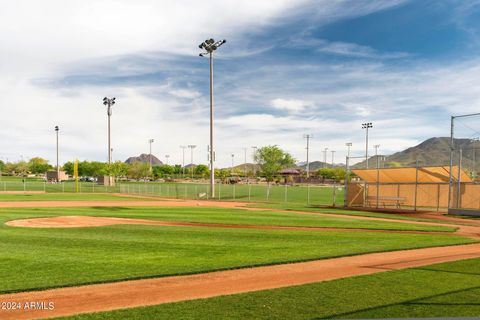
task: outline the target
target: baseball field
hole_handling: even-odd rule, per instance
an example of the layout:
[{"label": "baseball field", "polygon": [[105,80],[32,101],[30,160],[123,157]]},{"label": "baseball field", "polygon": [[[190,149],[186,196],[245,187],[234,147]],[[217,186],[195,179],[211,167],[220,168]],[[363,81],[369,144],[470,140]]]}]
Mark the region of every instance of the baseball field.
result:
[{"label": "baseball field", "polygon": [[480,275],[476,267],[480,257],[480,221],[445,217],[438,214],[400,215],[320,208],[296,204],[254,204],[250,203],[157,198],[115,194],[48,194],[0,194],[0,313],[0,319],[31,319],[65,317],[80,319],[209,319],[213,318],[240,319],[384,318],[393,317],[478,316]]}]

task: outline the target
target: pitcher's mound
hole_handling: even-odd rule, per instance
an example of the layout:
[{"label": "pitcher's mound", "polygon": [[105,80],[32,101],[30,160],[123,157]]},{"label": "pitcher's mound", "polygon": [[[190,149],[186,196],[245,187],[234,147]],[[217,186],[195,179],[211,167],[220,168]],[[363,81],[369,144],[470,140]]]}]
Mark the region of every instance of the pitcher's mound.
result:
[{"label": "pitcher's mound", "polygon": [[118,218],[83,216],[61,216],[59,217],[38,218],[15,220],[6,222],[6,225],[10,226],[21,227],[44,228],[64,228],[87,227],[103,226],[123,224],[163,224],[162,222],[137,219]]}]

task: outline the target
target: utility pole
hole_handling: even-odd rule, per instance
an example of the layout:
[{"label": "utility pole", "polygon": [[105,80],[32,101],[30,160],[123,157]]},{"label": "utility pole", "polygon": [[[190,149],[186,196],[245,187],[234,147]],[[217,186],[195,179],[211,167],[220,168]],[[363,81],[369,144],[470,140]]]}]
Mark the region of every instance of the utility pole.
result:
[{"label": "utility pole", "polygon": [[193,180],[194,165],[193,162],[193,151],[196,147],[196,145],[188,145],[188,148],[192,149],[191,150],[191,179]]},{"label": "utility pole", "polygon": [[332,162],[331,163],[333,169],[334,166],[334,155],[336,151],[335,150],[331,150],[332,156]]},{"label": "utility pole", "polygon": [[186,146],[182,146],[184,145],[180,146],[181,149],[182,147],[182,175],[184,179],[185,177],[185,152]]},{"label": "utility pole", "polygon": [[170,155],[165,155],[166,159],[166,164],[169,165],[169,159]]},{"label": "utility pole", "polygon": [[247,148],[243,148],[244,152],[244,177],[247,178]]},{"label": "utility pole", "polygon": [[60,172],[59,167],[59,126],[55,126],[56,138],[56,170],[57,174],[56,179],[58,183],[60,179],[59,170]]},{"label": "utility pole", "polygon": [[152,144],[154,141],[154,139],[150,139],[148,140],[149,144],[149,157],[150,173],[152,170]]},{"label": "utility pole", "polygon": [[324,154],[324,160],[323,167],[326,167],[327,163],[327,152],[328,148],[325,148],[323,152]]},{"label": "utility pole", "polygon": [[349,142],[345,144],[347,147],[347,156],[349,159],[350,155],[350,150],[353,144],[350,142]]},{"label": "utility pole", "polygon": [[306,170],[307,178],[309,178],[309,172],[310,174],[309,165],[309,142],[310,140],[313,136],[310,134],[305,134],[304,133],[303,138],[306,139],[306,152],[307,150],[306,159]]},{"label": "utility pole", "polygon": [[256,159],[257,155],[256,157],[258,147],[257,146],[253,146],[251,147],[253,151],[252,155],[253,153],[253,175],[255,179],[256,177],[256,165],[257,167]]}]

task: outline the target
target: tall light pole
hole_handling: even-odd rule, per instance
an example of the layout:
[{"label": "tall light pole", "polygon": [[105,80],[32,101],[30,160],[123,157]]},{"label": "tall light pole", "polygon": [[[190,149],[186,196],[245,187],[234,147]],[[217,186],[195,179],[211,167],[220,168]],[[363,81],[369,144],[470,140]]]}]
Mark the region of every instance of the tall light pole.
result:
[{"label": "tall light pole", "polygon": [[373,126],[374,125],[370,122],[366,123],[363,123],[362,125],[362,129],[366,129],[366,149],[365,153],[366,165],[366,169],[370,168],[369,167],[368,150],[368,136],[369,128],[372,128]]},{"label": "tall light pole", "polygon": [[150,171],[152,171],[152,144],[154,141],[154,139],[150,139],[148,140],[149,144],[149,157]]},{"label": "tall light pole", "polygon": [[170,155],[165,155],[166,160],[166,164],[169,165],[169,159]]},{"label": "tall light pole", "polygon": [[193,151],[196,147],[196,145],[188,145],[188,148],[192,149],[191,150],[191,177],[193,181],[193,173],[194,169],[193,160]]},{"label": "tall light pole", "polygon": [[59,168],[59,126],[55,126],[56,138],[56,168],[57,174],[56,178],[57,182],[58,182],[60,178],[59,171],[60,171]]},{"label": "tall light pole", "polygon": [[256,177],[256,155],[258,147],[257,146],[253,146],[251,147],[253,151],[253,175],[255,179]]},{"label": "tall light pole", "polygon": [[231,169],[232,167],[232,171],[233,173],[234,161],[235,154],[231,154],[232,162]]},{"label": "tall light pole", "polygon": [[331,150],[332,156],[332,162],[331,163],[333,169],[334,163],[334,155],[336,151],[335,150]]},{"label": "tall light pole", "polygon": [[327,164],[327,152],[328,148],[325,148],[323,152],[324,154],[324,162],[323,166],[324,168]]},{"label": "tall light pole", "polygon": [[215,197],[215,187],[214,164],[214,118],[213,83],[213,52],[226,42],[226,40],[215,41],[215,40],[211,38],[206,40],[199,45],[199,49],[203,49],[207,52],[198,54],[202,57],[209,55],[210,69],[210,145],[209,143],[210,149],[210,197],[213,198]]},{"label": "tall light pole", "polygon": [[310,139],[313,137],[311,134],[305,134],[304,133],[303,138],[306,139],[306,168],[307,178],[309,178],[309,144]]},{"label": "tall light pole", "polygon": [[103,104],[107,106],[108,124],[108,163],[111,164],[112,160],[112,156],[111,137],[111,123],[112,107],[115,103],[115,97],[111,98],[104,97],[103,100]]},{"label": "tall light pole", "polygon": [[181,149],[182,147],[182,173],[184,179],[185,177],[185,152],[186,146],[182,146],[184,145],[180,146]]}]

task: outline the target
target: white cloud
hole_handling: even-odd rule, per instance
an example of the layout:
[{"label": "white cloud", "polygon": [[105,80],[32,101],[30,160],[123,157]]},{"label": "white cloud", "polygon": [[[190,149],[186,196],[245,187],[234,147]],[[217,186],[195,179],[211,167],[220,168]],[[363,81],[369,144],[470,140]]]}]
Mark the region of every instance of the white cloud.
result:
[{"label": "white cloud", "polygon": [[285,110],[293,112],[299,112],[303,110],[308,106],[311,105],[311,102],[301,100],[297,99],[286,99],[279,98],[271,100],[271,105],[275,108],[281,110]]}]

